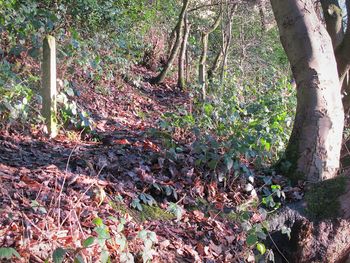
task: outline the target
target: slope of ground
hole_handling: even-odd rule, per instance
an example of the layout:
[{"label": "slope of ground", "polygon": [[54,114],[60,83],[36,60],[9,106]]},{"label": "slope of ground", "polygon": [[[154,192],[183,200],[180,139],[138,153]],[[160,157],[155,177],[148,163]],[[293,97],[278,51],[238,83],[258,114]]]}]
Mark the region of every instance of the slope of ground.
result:
[{"label": "slope of ground", "polygon": [[[76,86],[80,93],[78,100],[83,107],[90,111],[96,123],[95,134],[61,133],[56,139],[48,140],[41,131],[21,132],[12,128],[0,131],[0,247],[13,247],[19,252],[20,258],[13,257],[9,262],[41,262],[52,259],[52,254],[64,251],[68,263],[78,256],[86,262],[96,262],[108,251],[112,262],[118,262],[130,252],[137,262],[153,257],[152,262],[242,262],[248,256],[242,253],[245,243],[245,235],[231,213],[237,205],[246,201],[241,192],[223,191],[213,182],[206,182],[194,167],[194,160],[189,147],[183,145],[184,151],[169,158],[160,136],[155,136],[149,128],[156,128],[161,114],[177,107],[190,107],[188,94],[177,90],[171,82],[157,87],[141,81],[136,85],[125,80],[118,87],[110,87],[108,95],[99,93],[91,86]],[[133,73],[147,78],[153,74],[142,67],[133,67]],[[95,237],[93,244],[85,240],[89,237]]]}]

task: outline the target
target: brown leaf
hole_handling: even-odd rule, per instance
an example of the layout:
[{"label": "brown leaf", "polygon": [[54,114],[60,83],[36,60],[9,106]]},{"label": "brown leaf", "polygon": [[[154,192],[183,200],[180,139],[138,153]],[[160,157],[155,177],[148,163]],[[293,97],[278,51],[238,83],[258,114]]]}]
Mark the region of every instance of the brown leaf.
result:
[{"label": "brown leaf", "polygon": [[232,244],[236,238],[234,237],[236,236],[225,236],[225,238],[229,244]]},{"label": "brown leaf", "polygon": [[28,186],[32,188],[39,189],[41,188],[41,184],[36,181],[25,175],[24,175],[20,177],[21,182],[23,182]]},{"label": "brown leaf", "polygon": [[204,213],[198,210],[194,210],[193,212],[195,219],[197,219],[199,221],[203,220],[204,216]]},{"label": "brown leaf", "polygon": [[212,240],[210,240],[210,244],[209,245],[210,249],[216,253],[218,255],[220,255],[221,254],[223,249],[222,248],[219,244],[218,246],[214,244]]}]

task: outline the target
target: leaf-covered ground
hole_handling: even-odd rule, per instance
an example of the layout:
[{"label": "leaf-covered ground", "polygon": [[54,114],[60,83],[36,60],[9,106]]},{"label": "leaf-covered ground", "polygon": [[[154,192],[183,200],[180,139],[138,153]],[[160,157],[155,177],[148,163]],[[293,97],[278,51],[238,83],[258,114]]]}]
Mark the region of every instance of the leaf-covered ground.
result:
[{"label": "leaf-covered ground", "polygon": [[[153,262],[245,262],[251,253],[246,244],[246,233],[242,228],[237,207],[257,200],[255,196],[246,194],[243,188],[247,184],[238,179],[228,187],[220,186],[203,171],[195,168],[195,159],[191,147],[192,137],[184,133],[177,134],[182,151],[172,155],[166,150],[164,141],[169,138],[158,129],[158,122],[161,115],[178,107],[191,108],[189,95],[178,90],[172,82],[157,86],[141,81],[135,84],[123,78],[109,87],[108,94],[98,92],[81,77],[77,77],[75,89],[81,94],[77,97],[79,104],[91,113],[96,125],[95,133],[63,132],[56,138],[49,140],[42,131],[34,128],[29,132],[12,126],[0,131],[0,247],[13,247],[19,252],[20,258],[13,257],[7,262],[38,262],[51,261],[55,250],[55,261],[63,254],[67,262],[73,262],[74,258],[80,262],[97,262],[109,253],[111,262],[120,262],[121,257],[133,256],[136,263],[151,257]],[[131,72],[148,79],[153,73],[141,67],[134,67]],[[249,211],[250,223],[258,223],[264,219],[259,212]]]}]

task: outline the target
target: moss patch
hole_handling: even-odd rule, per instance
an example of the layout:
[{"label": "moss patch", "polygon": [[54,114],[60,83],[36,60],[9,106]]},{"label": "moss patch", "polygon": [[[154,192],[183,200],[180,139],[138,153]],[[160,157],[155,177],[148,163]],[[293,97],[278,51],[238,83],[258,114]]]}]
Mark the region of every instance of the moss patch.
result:
[{"label": "moss patch", "polygon": [[128,207],[121,203],[117,202],[118,203],[112,202],[108,203],[110,204],[112,208],[120,212],[123,215],[132,213],[131,212],[131,211]]},{"label": "moss patch", "polygon": [[157,206],[150,206],[142,204],[142,210],[140,213],[140,218],[142,221],[149,220],[159,220],[163,221],[170,220],[174,219],[175,217],[173,214],[166,211],[162,209]]},{"label": "moss patch", "polygon": [[299,141],[294,138],[288,143],[288,146],[285,153],[285,156],[279,160],[275,166],[275,169],[287,177],[294,183],[295,183],[299,180],[305,180],[305,174],[299,171],[297,171],[298,153],[298,145]]},{"label": "moss patch", "polygon": [[207,211],[209,206],[210,206],[210,203],[206,200],[202,198],[196,198],[196,200],[195,204],[189,205],[186,207],[186,210],[191,211],[199,210],[203,212],[205,212]]},{"label": "moss patch", "polygon": [[346,192],[346,185],[348,180],[349,179],[343,176],[339,176],[339,177],[321,182],[314,185],[307,191],[305,195],[305,199],[307,203],[307,211],[309,214],[317,219],[328,219],[337,217],[339,214],[339,210],[340,206],[339,197]]},{"label": "moss patch", "polygon": [[232,211],[231,212],[227,214],[223,213],[219,214],[223,217],[221,218],[224,218],[231,222],[235,222],[239,221],[240,217],[239,214],[236,213]]}]

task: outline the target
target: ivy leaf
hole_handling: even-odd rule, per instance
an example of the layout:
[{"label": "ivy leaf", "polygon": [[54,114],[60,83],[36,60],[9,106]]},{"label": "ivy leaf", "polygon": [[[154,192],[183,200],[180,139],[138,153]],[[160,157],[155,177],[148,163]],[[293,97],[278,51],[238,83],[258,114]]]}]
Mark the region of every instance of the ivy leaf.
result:
[{"label": "ivy leaf", "polygon": [[17,256],[15,257],[20,258],[20,256],[18,252],[13,248],[1,247],[0,250],[0,259],[10,259],[14,256]]},{"label": "ivy leaf", "polygon": [[208,164],[208,166],[209,168],[214,170],[215,169],[216,169],[218,162],[218,160],[214,159],[212,159]]},{"label": "ivy leaf", "polygon": [[178,222],[179,221],[180,221],[182,217],[183,213],[183,211],[181,207],[175,203],[170,202],[169,207],[168,205],[167,211],[169,211],[169,212],[174,214],[176,217]]},{"label": "ivy leaf", "polygon": [[122,223],[118,224],[117,229],[118,232],[122,232],[124,229],[124,225],[125,224]]},{"label": "ivy leaf", "polygon": [[255,244],[258,240],[256,234],[251,234],[246,238],[246,242],[248,246],[251,246]]},{"label": "ivy leaf", "polygon": [[148,194],[143,193],[139,195],[139,198],[146,204],[150,206],[151,206],[156,203],[156,202],[152,196]]},{"label": "ivy leaf", "polygon": [[226,167],[229,172],[232,168],[234,163],[232,159],[231,158],[227,158],[225,161],[226,163]]},{"label": "ivy leaf", "polygon": [[103,222],[101,218],[98,217],[94,219],[93,222],[96,226],[102,226],[103,224]]},{"label": "ivy leaf", "polygon": [[147,238],[147,231],[146,230],[142,230],[138,233],[138,237],[143,240]]},{"label": "ivy leaf", "polygon": [[140,199],[136,198],[134,199],[133,199],[131,203],[131,207],[138,209],[140,211],[144,210],[143,209],[140,203]]},{"label": "ivy leaf", "polygon": [[53,256],[53,262],[56,263],[62,263],[64,259],[66,254],[66,250],[62,248],[58,247],[60,248],[56,248],[53,253],[52,258]]},{"label": "ivy leaf", "polygon": [[260,243],[259,242],[256,246],[257,250],[261,253],[261,255],[265,254],[266,250],[266,248],[264,244]]},{"label": "ivy leaf", "polygon": [[120,258],[120,262],[123,263],[134,263],[134,258],[132,254],[128,252],[124,253],[121,253]]},{"label": "ivy leaf", "polygon": [[104,226],[94,228],[95,231],[98,235],[98,239],[102,240],[106,240],[110,238],[110,235],[107,227],[103,225]]},{"label": "ivy leaf", "polygon": [[83,241],[83,247],[86,248],[90,246],[94,243],[95,239],[94,237],[89,237]]},{"label": "ivy leaf", "polygon": [[102,250],[100,258],[101,259],[101,263],[105,263],[109,262],[109,252],[106,250]]},{"label": "ivy leaf", "polygon": [[170,196],[172,193],[172,191],[170,187],[169,186],[165,186],[164,188],[165,190],[166,196]]},{"label": "ivy leaf", "polygon": [[72,88],[68,87],[70,88],[66,89],[66,91],[67,95],[73,97],[74,96],[74,92]]},{"label": "ivy leaf", "polygon": [[121,236],[118,238],[116,238],[116,244],[119,245],[119,250],[120,252],[124,251],[127,247],[127,241],[125,237],[126,236],[121,235],[123,236]]},{"label": "ivy leaf", "polygon": [[85,263],[84,259],[83,258],[79,253],[74,259],[74,263]]}]

